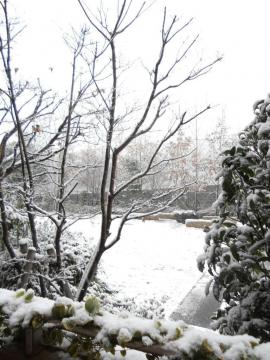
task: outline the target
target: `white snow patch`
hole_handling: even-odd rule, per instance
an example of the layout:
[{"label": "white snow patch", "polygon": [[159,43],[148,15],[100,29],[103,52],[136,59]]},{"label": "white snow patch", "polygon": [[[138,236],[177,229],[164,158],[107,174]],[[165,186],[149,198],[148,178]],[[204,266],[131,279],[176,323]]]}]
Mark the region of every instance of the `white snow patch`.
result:
[{"label": "white snow patch", "polygon": [[270,348],[270,343],[267,343],[263,344],[258,345],[260,346],[255,347],[254,352],[257,357],[261,360],[269,360]]},{"label": "white snow patch", "polygon": [[142,338],[142,342],[145,346],[149,346],[153,345],[153,342],[151,338],[147,336],[143,336]]},{"label": "white snow patch", "polygon": [[9,315],[9,322],[11,326],[19,325],[20,323],[24,327],[28,326],[30,322],[34,315],[38,314],[43,315],[48,317],[51,313],[52,308],[54,303],[54,301],[44,298],[43,297],[41,302],[40,299],[41,298],[33,297],[32,302],[26,303],[23,296],[16,298],[13,291],[6,290],[4,289],[0,289],[0,307],[3,307],[2,311]]},{"label": "white snow patch", "polygon": [[[119,242],[103,255],[102,261],[105,273],[100,275],[103,280],[108,283],[110,287],[118,290],[121,298],[134,297],[137,304],[154,299],[159,301],[163,304],[165,311],[165,317],[169,316],[197,281],[201,275],[196,266],[196,259],[202,253],[204,242],[205,233],[200,229],[188,228],[184,225],[172,220],[149,222],[144,222],[140,220],[131,220],[124,228],[122,236]],[[75,231],[81,230],[85,237],[93,236],[98,241],[100,230],[99,225],[100,217],[96,217],[95,219],[78,221],[71,229]],[[118,221],[114,225],[118,225]]]},{"label": "white snow patch", "polygon": [[21,238],[19,241],[19,245],[25,245],[29,243],[29,239],[27,238]]}]

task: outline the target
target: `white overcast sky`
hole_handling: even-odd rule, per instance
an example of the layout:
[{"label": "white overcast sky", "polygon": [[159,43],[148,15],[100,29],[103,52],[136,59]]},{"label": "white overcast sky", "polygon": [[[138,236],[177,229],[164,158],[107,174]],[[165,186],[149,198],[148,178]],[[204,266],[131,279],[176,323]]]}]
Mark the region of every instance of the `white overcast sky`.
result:
[{"label": "white overcast sky", "polygon": [[[266,96],[270,89],[270,51],[269,40],[270,36],[269,27],[270,0],[157,0],[154,5],[140,20],[130,33],[130,37],[121,49],[127,59],[130,52],[141,52],[150,58],[154,52],[155,41],[150,40],[155,36],[159,37],[157,30],[162,18],[162,10],[165,4],[171,14],[175,13],[184,20],[194,16],[194,22],[191,28],[192,33],[200,32],[200,39],[197,52],[194,56],[203,57],[206,61],[212,59],[219,54],[224,54],[224,59],[204,79],[193,83],[186,91],[178,92],[182,107],[186,102],[188,107],[200,108],[201,104],[209,103],[218,106],[199,123],[199,128],[202,132],[214,126],[215,120],[225,109],[226,121],[233,132],[238,132],[253,119],[252,108],[253,102]],[[34,78],[39,76],[52,84],[65,83],[69,78],[67,67],[69,54],[63,42],[63,33],[68,32],[71,25],[76,27],[85,20],[76,0],[10,0],[18,16],[27,27],[18,43],[17,54],[15,64],[25,76]],[[117,0],[103,0],[105,6],[113,14]],[[98,0],[83,0],[94,10]],[[134,6],[140,4],[142,0],[134,0]],[[55,69],[52,73],[47,70],[51,66]]]}]

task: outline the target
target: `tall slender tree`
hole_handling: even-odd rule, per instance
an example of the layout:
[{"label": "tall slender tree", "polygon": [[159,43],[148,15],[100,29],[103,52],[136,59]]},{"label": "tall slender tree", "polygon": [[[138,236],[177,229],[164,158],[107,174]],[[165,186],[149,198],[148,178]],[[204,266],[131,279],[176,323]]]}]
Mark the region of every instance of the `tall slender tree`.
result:
[{"label": "tall slender tree", "polygon": [[[122,183],[117,181],[119,162],[123,152],[127,150],[134,140],[144,136],[152,131],[154,127],[165,114],[169,107],[169,93],[174,90],[208,72],[220,58],[216,59],[212,62],[201,67],[192,69],[181,79],[174,78],[182,62],[196,42],[198,37],[193,38],[183,51],[177,54],[172,63],[166,63],[165,59],[169,46],[176,43],[182,32],[190,25],[191,20],[179,26],[177,16],[170,19],[165,8],[163,14],[159,52],[152,69],[148,71],[147,76],[150,80],[149,91],[145,97],[146,101],[140,107],[139,111],[134,111],[138,107],[132,102],[123,109],[123,101],[121,101],[121,91],[123,92],[120,80],[120,75],[118,45],[119,38],[126,34],[145,9],[146,3],[141,3],[137,9],[133,9],[133,2],[125,0],[119,2],[117,18],[110,24],[107,16],[102,9],[98,16],[94,16],[83,4],[81,0],[77,1],[92,28],[97,34],[103,47],[96,46],[95,54],[97,61],[94,62],[88,59],[89,67],[89,73],[96,87],[97,96],[104,109],[99,125],[103,127],[105,150],[100,194],[101,222],[100,236],[95,251],[84,274],[77,292],[77,299],[82,300],[87,291],[90,282],[93,278],[102,255],[120,240],[124,224],[129,220],[140,217],[140,215],[134,214],[151,205],[151,210],[148,214],[156,213],[166,208],[184,193],[186,186],[174,187],[169,189],[165,192],[156,194],[152,199],[137,202],[131,200],[127,211],[120,215],[115,217],[113,213],[115,202],[122,192],[126,190],[143,177],[150,176],[154,173],[159,172],[164,164],[173,159],[166,159],[158,160],[158,155],[163,146],[177,134],[180,128],[210,109],[210,105],[198,112],[188,117],[185,111],[175,119],[174,123],[161,138],[151,153],[145,167]],[[120,217],[116,232],[112,235],[111,225],[114,220]],[[128,122],[129,127],[119,139],[119,128]],[[96,68],[107,64],[101,77],[96,75]]]}]

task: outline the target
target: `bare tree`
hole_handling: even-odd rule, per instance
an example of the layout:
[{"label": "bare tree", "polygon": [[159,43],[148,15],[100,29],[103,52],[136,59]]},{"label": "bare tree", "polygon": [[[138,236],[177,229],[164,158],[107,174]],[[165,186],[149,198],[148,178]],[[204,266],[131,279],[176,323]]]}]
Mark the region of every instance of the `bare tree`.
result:
[{"label": "bare tree", "polygon": [[[85,96],[91,82],[80,80],[79,89],[75,88],[76,76],[76,63],[84,46],[84,42],[87,31],[83,29],[79,35],[73,50],[71,85],[68,102],[63,99],[58,99],[51,91],[43,89],[39,80],[35,86],[26,81],[18,80],[18,69],[13,67],[13,41],[20,33],[18,22],[10,19],[8,9],[8,0],[2,0],[0,4],[3,19],[0,25],[0,46],[1,64],[3,80],[0,95],[1,106],[0,111],[0,124],[2,130],[0,144],[0,205],[3,242],[11,258],[14,259],[19,269],[19,264],[14,247],[10,239],[10,233],[12,225],[8,215],[7,208],[16,211],[16,202],[18,198],[22,199],[24,210],[28,219],[27,224],[30,231],[33,246],[40,252],[40,245],[36,225],[36,214],[41,214],[52,220],[56,227],[54,243],[56,251],[56,263],[59,272],[61,265],[61,248],[60,244],[62,233],[67,227],[67,219],[64,202],[72,192],[76,186],[74,182],[75,174],[71,179],[66,176],[68,167],[67,161],[69,146],[77,141],[81,134],[81,123],[84,113],[78,109]],[[40,187],[41,179],[48,177],[51,181],[55,174],[57,178],[56,215],[50,213],[40,207],[35,201],[36,189]],[[46,288],[43,277],[39,276],[42,296],[46,294]],[[66,116],[61,116],[60,110],[67,104]],[[10,190],[10,180],[15,191],[12,198]],[[51,122],[56,124],[56,131],[52,129]],[[41,274],[40,263],[38,267]],[[24,279],[23,284],[27,285]],[[79,169],[77,173],[83,170]],[[55,161],[56,157],[59,161]]]},{"label": "bare tree", "polygon": [[[161,42],[159,52],[153,68],[148,74],[151,85],[144,105],[137,109],[135,104],[131,104],[124,109],[121,100],[121,85],[119,79],[121,71],[117,49],[117,42],[119,37],[125,34],[146,8],[146,4],[144,1],[132,15],[131,9],[134,1],[122,0],[119,4],[117,19],[110,26],[108,18],[102,9],[96,17],[78,0],[80,6],[92,27],[100,38],[99,44],[103,44],[102,48],[96,45],[94,53],[95,62],[88,58],[89,74],[96,88],[97,98],[105,109],[99,118],[99,126],[102,127],[105,138],[104,143],[105,150],[100,194],[101,222],[100,235],[96,249],[86,269],[77,292],[77,299],[82,300],[87,291],[88,286],[94,275],[102,255],[115,244],[119,241],[125,223],[130,220],[141,217],[140,210],[151,207],[147,214],[154,214],[169,206],[185,192],[186,186],[177,187],[169,189],[165,192],[156,194],[150,199],[141,201],[131,201],[129,208],[119,216],[112,216],[116,199],[135,182],[144,177],[151,176],[166,168],[166,164],[174,159],[158,159],[158,155],[164,145],[172,139],[178,132],[180,128],[210,109],[210,105],[195,114],[188,116],[185,112],[176,117],[174,123],[159,141],[150,155],[146,166],[139,172],[123,182],[116,181],[121,177],[119,173],[119,160],[123,154],[135,140],[150,133],[158,122],[165,114],[169,106],[169,96],[170,92],[189,82],[207,73],[220,58],[216,59],[212,62],[199,68],[193,68],[181,79],[175,79],[175,75],[182,62],[198,39],[197,35],[174,60],[171,64],[166,64],[165,57],[169,44],[176,43],[183,30],[189,26],[191,20],[178,27],[178,17],[169,18],[165,7],[161,27]],[[111,233],[111,226],[114,219],[121,217],[114,237]],[[101,77],[96,72],[99,64],[105,67]],[[125,124],[129,128],[123,132]]]},{"label": "bare tree", "polygon": [[[207,153],[205,156],[205,160],[203,163],[203,170],[205,173],[204,177],[208,179],[208,184],[215,184],[219,187],[219,180],[216,181],[216,176],[221,170],[221,163],[220,158],[223,151],[231,147],[236,143],[237,137],[236,135],[230,134],[228,127],[226,126],[226,122],[225,115],[223,109],[221,117],[217,119],[216,125],[213,131],[207,135],[206,140],[207,149]],[[218,195],[218,187],[217,189],[217,197]]]},{"label": "bare tree", "polygon": [[[69,221],[65,202],[77,186],[79,175],[92,168],[99,168],[100,164],[84,164],[70,163],[72,146],[81,138],[91,144],[90,137],[96,137],[93,143],[99,144],[103,158],[99,200],[101,217],[100,236],[95,250],[81,280],[76,296],[80,301],[86,293],[89,284],[93,278],[102,255],[119,241],[126,221],[157,213],[167,208],[185,193],[188,185],[183,183],[153,192],[151,198],[129,198],[124,207],[116,214],[115,210],[126,192],[130,192],[138,182],[142,188],[142,179],[154,178],[168,169],[168,165],[179,160],[180,156],[167,156],[168,152],[163,151],[183,126],[210,109],[210,105],[189,116],[184,112],[175,116],[169,127],[161,126],[163,133],[151,148],[146,159],[142,162],[129,164],[129,170],[123,177],[122,166],[128,158],[127,154],[138,140],[148,137],[151,132],[160,125],[160,120],[168,117],[170,93],[187,83],[207,73],[220,58],[200,67],[193,66],[182,78],[176,76],[185,58],[197,42],[197,35],[181,51],[177,51],[176,56],[170,64],[165,60],[169,46],[177,44],[178,38],[190,24],[191,20],[179,26],[177,17],[169,18],[165,9],[162,17],[160,47],[152,69],[146,71],[146,78],[149,82],[148,88],[144,90],[144,98],[141,104],[129,96],[123,100],[124,89],[120,81],[123,72],[118,51],[118,39],[123,36],[146,9],[145,1],[133,13],[133,1],[121,0],[116,19],[110,26],[108,17],[102,9],[96,17],[78,0],[91,28],[91,41],[86,40],[88,33],[85,28],[79,33],[72,49],[72,64],[71,85],[67,99],[59,99],[50,91],[44,90],[39,82],[34,86],[25,81],[18,81],[14,75],[19,69],[13,69],[12,58],[12,45],[14,38],[21,32],[9,18],[8,11],[8,0],[1,0],[0,5],[4,16],[0,31],[0,52],[5,80],[1,89],[0,124],[3,130],[0,141],[0,205],[3,242],[11,258],[17,261],[16,251],[10,239],[10,226],[7,209],[13,207],[8,180],[15,179],[14,184],[15,191],[22,201],[22,211],[26,214],[33,245],[39,253],[39,235],[36,229],[36,215],[41,215],[51,220],[55,227],[54,245],[56,256],[56,280],[66,296],[72,296],[66,282],[62,265],[61,241],[64,231],[80,217],[75,217]],[[42,274],[41,264],[34,263],[34,255],[29,254],[29,266],[20,267],[22,271],[20,284],[26,286],[30,275],[29,271],[38,268],[38,273],[32,275],[39,277],[42,294],[46,293],[45,281],[52,281]],[[42,179],[47,179],[49,184],[55,186],[51,198],[56,206],[52,211],[42,208],[36,199],[36,194],[41,188]],[[86,71],[82,74],[78,67],[78,60],[83,61]],[[117,230],[112,234],[112,224],[115,220]],[[58,125],[52,130],[52,122]],[[44,188],[51,192],[47,183]],[[126,72],[133,71],[127,67]]]}]

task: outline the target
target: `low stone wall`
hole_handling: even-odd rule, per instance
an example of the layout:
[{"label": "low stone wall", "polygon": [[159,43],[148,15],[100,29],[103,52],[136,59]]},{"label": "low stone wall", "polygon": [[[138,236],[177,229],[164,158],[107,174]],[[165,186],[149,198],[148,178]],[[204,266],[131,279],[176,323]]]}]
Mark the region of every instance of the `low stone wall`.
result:
[{"label": "low stone wall", "polygon": [[185,223],[186,225],[186,227],[201,228],[201,229],[207,226],[211,226],[212,222],[212,220],[202,219],[187,219]]},{"label": "low stone wall", "polygon": [[[80,192],[71,194],[65,202],[67,209],[75,210],[79,209],[82,213],[85,209],[86,213],[88,208],[99,206],[99,193]],[[134,201],[141,201],[139,202],[150,200],[154,196],[156,192],[152,190],[132,190],[128,191],[124,191],[115,198],[115,207],[121,209],[129,208]],[[210,187],[205,189],[207,190],[197,192],[197,209],[202,210],[210,208],[216,199],[217,191],[212,187]],[[168,210],[174,211],[172,210],[182,209],[184,210],[195,209],[195,192],[190,191],[178,199],[173,204]],[[46,195],[40,195],[35,197],[35,202],[47,210],[52,211],[55,204],[50,197]],[[164,201],[168,201],[172,198],[169,196],[164,197]],[[149,211],[149,207],[147,209],[143,209],[140,211]]]},{"label": "low stone wall", "polygon": [[142,221],[149,220],[159,221],[160,220],[176,220],[176,214],[174,213],[158,213],[156,214],[143,216],[142,219]]}]

